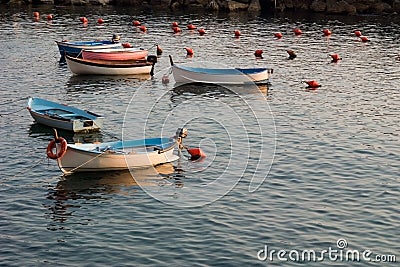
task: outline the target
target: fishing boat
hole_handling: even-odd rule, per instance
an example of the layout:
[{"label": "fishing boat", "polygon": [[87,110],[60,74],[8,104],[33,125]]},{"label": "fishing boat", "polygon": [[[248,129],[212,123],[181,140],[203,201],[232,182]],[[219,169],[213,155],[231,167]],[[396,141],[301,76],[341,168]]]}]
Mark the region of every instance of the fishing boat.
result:
[{"label": "fishing boat", "polygon": [[269,82],[270,75],[273,73],[273,69],[267,68],[213,68],[193,67],[185,65],[179,64],[181,65],[174,64],[171,55],[170,57],[170,61],[172,69],[172,73],[176,83],[200,83],[223,84],[264,84]]},{"label": "fishing boat", "polygon": [[46,152],[48,157],[56,160],[60,169],[63,173],[68,174],[79,172],[106,171],[122,170],[129,169],[149,167],[177,160],[180,157],[174,154],[174,149],[181,146],[182,138],[186,137],[188,131],[184,128],[179,128],[175,136],[171,138],[162,137],[158,138],[152,138],[133,140],[128,140],[109,142],[81,144],[68,144],[62,137],[58,137],[55,133],[55,138],[48,144]]},{"label": "fishing boat", "polygon": [[29,98],[28,101],[27,108],[34,120],[38,123],[51,127],[74,132],[80,132],[99,131],[103,124],[103,117],[92,112],[83,110],[70,106],[39,98]]},{"label": "fishing boat", "polygon": [[61,57],[68,55],[76,57],[80,55],[83,49],[97,50],[98,49],[106,49],[121,48],[123,47],[121,43],[119,42],[121,38],[117,35],[113,35],[113,38],[110,40],[106,40],[84,41],[69,41],[65,40],[61,41],[56,41]]},{"label": "fishing boat", "polygon": [[98,60],[84,59],[70,56],[66,55],[65,58],[69,69],[73,74],[78,75],[131,75],[148,74],[153,75],[154,71],[154,66],[157,61],[157,56],[150,56],[145,60],[125,60],[121,61],[109,60]]},{"label": "fishing boat", "polygon": [[84,59],[99,60],[113,60],[117,61],[124,60],[143,60],[147,58],[148,54],[148,50],[141,49],[135,48],[122,48],[118,49],[116,48],[114,49],[83,49],[82,52],[82,58]]}]

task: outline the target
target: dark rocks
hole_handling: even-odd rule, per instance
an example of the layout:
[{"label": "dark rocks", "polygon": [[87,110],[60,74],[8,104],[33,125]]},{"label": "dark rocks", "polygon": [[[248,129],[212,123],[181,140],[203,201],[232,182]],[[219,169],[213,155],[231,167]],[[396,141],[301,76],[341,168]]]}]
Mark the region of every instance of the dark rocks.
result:
[{"label": "dark rocks", "polygon": [[182,10],[199,9],[217,11],[238,11],[259,12],[257,11],[272,12],[296,11],[300,10],[331,14],[355,15],[356,14],[396,14],[400,13],[400,0],[278,0],[206,0],[141,0],[0,0],[0,2],[11,4],[45,4],[68,5],[109,5],[132,6],[145,6],[149,8],[168,8],[173,11]]},{"label": "dark rocks", "polygon": [[355,15],[357,12],[357,10],[355,6],[350,4],[344,0],[340,1],[332,0],[327,0],[326,12],[330,14],[342,14]]},{"label": "dark rocks", "polygon": [[317,12],[325,12],[327,7],[326,1],[320,0],[315,0],[317,1],[313,1],[313,2],[310,6],[310,10]]}]

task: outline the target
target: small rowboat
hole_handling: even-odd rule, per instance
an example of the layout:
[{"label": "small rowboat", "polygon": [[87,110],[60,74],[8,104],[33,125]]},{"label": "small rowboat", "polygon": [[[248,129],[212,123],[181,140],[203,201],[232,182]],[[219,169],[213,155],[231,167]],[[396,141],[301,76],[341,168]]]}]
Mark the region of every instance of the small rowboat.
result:
[{"label": "small rowboat", "polygon": [[161,138],[151,138],[135,140],[128,140],[111,142],[84,144],[66,144],[65,139],[56,136],[49,144],[46,152],[49,158],[56,159],[59,167],[63,173],[68,174],[79,172],[106,171],[123,170],[135,168],[143,168],[157,165],[177,160],[180,157],[174,154],[174,149],[180,145],[187,133],[187,129],[178,129],[177,134],[171,138],[159,137]]},{"label": "small rowboat", "polygon": [[122,48],[120,49],[94,49],[89,50],[83,49],[82,52],[82,58],[84,59],[99,60],[113,60],[117,61],[124,60],[144,60],[147,58],[148,54],[148,50],[139,49],[135,48]]},{"label": "small rowboat", "polygon": [[171,55],[170,60],[172,68],[172,73],[176,83],[200,83],[223,84],[263,84],[268,83],[270,76],[273,72],[273,70],[269,68],[206,68],[194,67],[183,65],[177,65],[173,63]]},{"label": "small rowboat", "polygon": [[94,113],[47,100],[39,98],[29,98],[27,108],[34,120],[39,123],[47,126],[64,130],[75,132],[80,132],[99,131],[103,124],[103,117]]},{"label": "small rowboat", "polygon": [[112,40],[107,40],[85,41],[65,41],[67,40],[60,41],[56,41],[61,57],[68,55],[76,57],[80,55],[83,49],[97,50],[98,49],[108,49],[121,48],[123,47],[121,43],[118,41],[120,40],[119,36],[113,35],[113,36]]},{"label": "small rowboat", "polygon": [[149,56],[147,60],[126,60],[122,61],[106,60],[93,60],[77,58],[66,55],[65,58],[69,69],[73,74],[78,75],[131,75],[148,74],[153,75],[154,70],[154,66],[157,61],[157,57],[153,56]]}]

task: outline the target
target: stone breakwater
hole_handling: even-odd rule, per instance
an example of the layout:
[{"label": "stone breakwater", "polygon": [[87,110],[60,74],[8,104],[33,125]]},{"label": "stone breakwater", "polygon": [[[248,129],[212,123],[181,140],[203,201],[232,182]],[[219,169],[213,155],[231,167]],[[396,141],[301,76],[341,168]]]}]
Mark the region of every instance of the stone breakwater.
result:
[{"label": "stone breakwater", "polygon": [[134,5],[145,6],[149,8],[168,8],[173,11],[178,10],[202,9],[213,11],[247,11],[251,12],[264,11],[275,11],[279,12],[288,11],[298,11],[302,10],[330,14],[342,14],[346,15],[365,14],[398,14],[400,11],[400,0],[143,0],[51,0],[0,0],[0,3],[15,4],[44,4],[67,5],[116,5],[127,6]]}]

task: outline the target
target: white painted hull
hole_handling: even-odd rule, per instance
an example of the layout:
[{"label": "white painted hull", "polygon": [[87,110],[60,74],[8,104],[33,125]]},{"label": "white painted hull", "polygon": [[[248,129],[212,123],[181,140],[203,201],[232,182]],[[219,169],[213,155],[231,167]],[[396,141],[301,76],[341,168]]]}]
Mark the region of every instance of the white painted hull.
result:
[{"label": "white painted hull", "polygon": [[122,170],[134,168],[142,168],[152,166],[177,160],[179,157],[174,154],[174,146],[161,152],[150,148],[145,149],[144,147],[126,148],[118,150],[100,151],[96,151],[96,147],[100,144],[76,144],[74,145],[68,144],[67,150],[65,154],[62,158],[57,159],[58,165],[62,172],[69,174],[75,172],[107,171],[116,170]]},{"label": "white painted hull", "polygon": [[153,66],[150,64],[131,64],[133,63],[119,64],[87,64],[88,60],[78,59],[72,59],[66,55],[66,61],[69,69],[73,74],[78,75],[131,75],[150,74]]},{"label": "white painted hull", "polygon": [[[181,67],[174,65],[172,67],[172,72],[176,83],[190,83],[197,82],[201,83],[224,84],[245,84],[260,83],[264,83],[268,82],[271,73],[271,69],[266,69],[262,71],[249,74],[243,74],[238,70],[236,71],[233,69],[226,74],[218,74],[218,70],[214,73],[208,73],[206,68],[204,72],[198,71],[191,71]],[[197,70],[200,68],[196,68]]]}]

